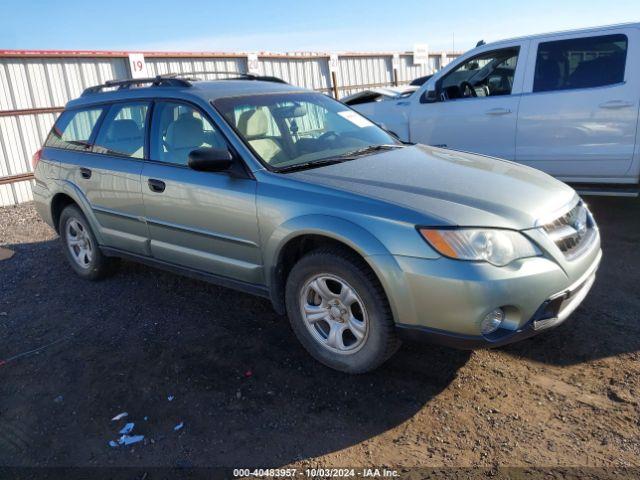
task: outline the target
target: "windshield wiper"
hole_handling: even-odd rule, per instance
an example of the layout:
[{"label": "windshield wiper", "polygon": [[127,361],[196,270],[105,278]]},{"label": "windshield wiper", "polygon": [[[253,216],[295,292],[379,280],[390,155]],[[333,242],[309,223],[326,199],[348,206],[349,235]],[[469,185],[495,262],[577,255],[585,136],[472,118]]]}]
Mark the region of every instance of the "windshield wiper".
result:
[{"label": "windshield wiper", "polygon": [[382,144],[378,145],[373,145],[328,158],[287,166],[278,169],[277,171],[281,173],[303,170],[313,168],[330,165],[354,159],[360,156],[383,150],[389,150],[397,148],[401,148],[405,145],[389,144]]},{"label": "windshield wiper", "polygon": [[349,159],[347,159],[332,157],[332,158],[313,161],[281,167],[275,170],[280,173],[283,173],[302,170],[324,166],[340,163]]},{"label": "windshield wiper", "polygon": [[342,154],[332,158],[349,159],[354,158],[376,152],[386,150],[390,150],[404,147],[404,145],[396,144],[381,144],[377,145],[372,145]]}]

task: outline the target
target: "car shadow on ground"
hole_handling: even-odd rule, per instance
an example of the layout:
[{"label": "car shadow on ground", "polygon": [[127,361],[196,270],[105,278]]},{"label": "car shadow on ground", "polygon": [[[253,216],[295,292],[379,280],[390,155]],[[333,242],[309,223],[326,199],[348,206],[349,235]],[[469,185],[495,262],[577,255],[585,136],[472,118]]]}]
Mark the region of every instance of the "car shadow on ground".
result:
[{"label": "car shadow on ground", "polygon": [[594,286],[584,302],[563,325],[529,340],[508,346],[501,349],[510,354],[554,365],[568,365],[640,350],[640,297],[638,290],[640,279],[640,201],[634,198],[620,197],[586,197],[585,199],[593,213],[601,232],[603,256]]},{"label": "car shadow on ground", "polygon": [[[327,369],[310,358],[296,340],[284,318],[276,315],[266,300],[131,263],[123,263],[115,276],[97,283],[83,281],[71,272],[56,241],[9,246],[16,252],[12,259],[0,262],[0,278],[4,287],[0,300],[1,360],[49,344],[44,350],[0,365],[0,416],[4,425],[0,437],[0,465],[246,465],[248,458],[256,466],[281,465],[355,446],[408,420],[451,383],[471,354],[443,348],[406,346],[382,368],[370,374],[352,377]],[[113,416],[125,410],[136,425],[133,432],[147,436],[144,448],[108,447],[125,421],[111,422]],[[173,431],[183,421],[183,429]]]}]

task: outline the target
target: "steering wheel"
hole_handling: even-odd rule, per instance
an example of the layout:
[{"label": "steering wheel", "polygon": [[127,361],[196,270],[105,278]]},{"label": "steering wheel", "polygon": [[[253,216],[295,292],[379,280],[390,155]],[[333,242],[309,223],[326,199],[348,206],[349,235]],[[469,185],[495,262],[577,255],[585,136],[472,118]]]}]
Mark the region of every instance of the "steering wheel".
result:
[{"label": "steering wheel", "polygon": [[337,139],[339,136],[336,132],[332,131],[327,131],[318,137],[318,140],[322,141],[326,141],[330,139]]},{"label": "steering wheel", "polygon": [[467,81],[462,81],[459,87],[463,97],[466,97],[466,91],[469,90],[470,94],[469,96],[473,97],[477,97],[477,93],[475,89],[471,83]]}]

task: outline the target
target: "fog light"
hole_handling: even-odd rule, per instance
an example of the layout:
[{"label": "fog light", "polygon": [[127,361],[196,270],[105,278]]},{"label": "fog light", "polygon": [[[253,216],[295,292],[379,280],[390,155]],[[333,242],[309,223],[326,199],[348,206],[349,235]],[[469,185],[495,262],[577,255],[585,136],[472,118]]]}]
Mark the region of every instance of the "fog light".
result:
[{"label": "fog light", "polygon": [[497,308],[485,316],[481,323],[481,331],[483,335],[487,335],[492,333],[496,331],[500,326],[504,318],[504,314],[503,309]]}]

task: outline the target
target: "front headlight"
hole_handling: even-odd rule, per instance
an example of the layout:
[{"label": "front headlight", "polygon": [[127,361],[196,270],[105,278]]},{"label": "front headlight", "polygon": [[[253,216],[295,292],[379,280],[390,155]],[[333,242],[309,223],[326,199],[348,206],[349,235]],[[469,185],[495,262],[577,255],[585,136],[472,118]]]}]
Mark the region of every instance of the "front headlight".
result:
[{"label": "front headlight", "polygon": [[497,266],[504,266],[517,259],[541,255],[539,249],[521,233],[509,230],[491,229],[432,229],[420,228],[420,233],[434,249],[444,256],[460,260],[475,261],[484,261]]}]

